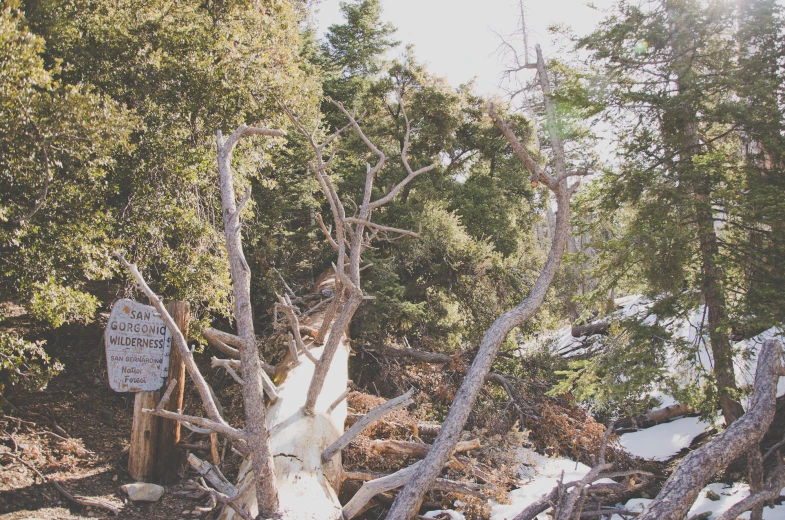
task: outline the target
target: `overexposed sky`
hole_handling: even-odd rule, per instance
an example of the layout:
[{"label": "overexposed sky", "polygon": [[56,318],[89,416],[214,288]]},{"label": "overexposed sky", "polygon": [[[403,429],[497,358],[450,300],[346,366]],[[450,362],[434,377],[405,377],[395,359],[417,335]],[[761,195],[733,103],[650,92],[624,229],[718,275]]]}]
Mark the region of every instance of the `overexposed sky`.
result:
[{"label": "overexposed sky", "polygon": [[[382,17],[385,22],[389,21],[398,28],[395,38],[403,43],[396,52],[401,53],[406,44],[414,44],[417,60],[427,63],[429,72],[446,78],[455,87],[476,77],[476,88],[479,93],[496,93],[504,66],[503,60],[498,50],[501,40],[497,34],[508,36],[519,28],[520,12],[518,0],[382,0],[384,11]],[[612,6],[613,0],[594,0],[595,8],[588,7],[589,0],[525,0],[524,4],[530,51],[533,59],[534,43],[539,43],[547,56],[559,50],[553,44],[554,36],[547,31],[550,25],[557,24],[569,26],[578,34],[587,34],[604,16],[602,12]],[[339,8],[340,0],[322,0],[317,7],[316,20],[321,35],[331,24],[344,23]],[[519,37],[515,43],[522,49],[522,41]]]}]

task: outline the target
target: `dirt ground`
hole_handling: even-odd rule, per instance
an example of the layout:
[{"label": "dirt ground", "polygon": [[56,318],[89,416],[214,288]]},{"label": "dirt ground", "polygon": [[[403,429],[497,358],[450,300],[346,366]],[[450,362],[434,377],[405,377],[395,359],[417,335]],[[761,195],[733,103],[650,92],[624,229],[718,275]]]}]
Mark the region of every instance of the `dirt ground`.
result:
[{"label": "dirt ground", "polygon": [[[163,519],[211,518],[217,514],[197,509],[208,502],[208,498],[200,493],[189,480],[198,477],[194,474],[186,475],[178,484],[167,486],[164,496],[156,503],[131,502],[120,486],[134,481],[126,470],[133,410],[133,394],[117,393],[108,388],[100,324],[74,331],[65,331],[47,339],[46,351],[66,365],[64,371],[51,380],[47,388],[34,392],[8,392],[6,397],[10,403],[0,410],[0,519],[74,519],[78,518]],[[72,495],[105,499],[121,510],[117,518],[105,509],[80,506],[69,501],[51,484],[36,474],[36,469],[49,481],[57,481]],[[204,459],[205,453],[196,453]]]}]

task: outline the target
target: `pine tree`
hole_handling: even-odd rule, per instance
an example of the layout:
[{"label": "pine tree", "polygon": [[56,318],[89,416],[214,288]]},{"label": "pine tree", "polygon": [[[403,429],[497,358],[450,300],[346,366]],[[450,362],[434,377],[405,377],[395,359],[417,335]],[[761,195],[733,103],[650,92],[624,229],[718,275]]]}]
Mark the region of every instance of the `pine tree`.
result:
[{"label": "pine tree", "polygon": [[[757,38],[770,39],[780,13],[769,4],[765,23],[738,29],[736,6],[723,2],[702,3],[690,0],[668,0],[636,6],[622,1],[617,14],[607,19],[597,31],[581,42],[604,72],[606,116],[618,130],[619,168],[605,174],[593,191],[589,211],[604,224],[615,219],[618,235],[598,247],[602,251],[596,271],[605,273],[611,282],[603,286],[603,293],[626,273],[635,273],[648,295],[660,301],[660,314],[686,313],[701,303],[706,307],[706,331],[713,356],[712,384],[728,425],[742,414],[733,369],[732,331],[746,320],[739,312],[752,295],[750,287],[736,284],[751,262],[738,251],[763,234],[772,248],[777,236],[761,213],[740,210],[771,190],[754,182],[762,173],[760,166],[774,163],[754,159],[743,149],[753,130],[766,124],[766,139],[777,141],[775,128],[781,128],[783,117],[771,108],[778,105],[772,77],[778,75],[770,61],[768,75],[753,71],[764,63],[759,53],[773,51],[751,43]],[[749,111],[743,107],[756,95],[766,99],[767,110]],[[768,182],[781,183],[782,169],[769,167]],[[764,233],[740,233],[740,228],[767,229]],[[774,266],[771,257],[762,262]]]}]

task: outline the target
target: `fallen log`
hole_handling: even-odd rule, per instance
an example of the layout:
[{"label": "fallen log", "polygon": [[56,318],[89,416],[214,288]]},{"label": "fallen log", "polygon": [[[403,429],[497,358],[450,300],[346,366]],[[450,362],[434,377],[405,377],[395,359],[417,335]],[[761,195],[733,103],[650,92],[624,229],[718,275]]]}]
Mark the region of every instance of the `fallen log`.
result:
[{"label": "fallen log", "polygon": [[[438,435],[442,425],[434,424],[414,423],[408,424],[396,423],[398,422],[385,421],[386,423],[399,428],[412,430],[414,432],[415,427],[417,431],[416,434],[418,435],[434,436]],[[366,414],[353,414],[351,413],[347,415],[345,423],[347,427],[351,426],[363,418]]]},{"label": "fallen log", "polygon": [[[431,448],[430,444],[412,442],[395,440],[376,440],[374,443],[374,449],[381,453],[385,453],[423,458],[427,455]],[[454,452],[463,452],[481,448],[481,444],[479,439],[472,439],[474,440],[458,442]]]},{"label": "fallen log", "polygon": [[608,334],[609,323],[604,321],[596,322],[583,325],[572,325],[571,330],[571,334],[573,338],[588,337],[597,334],[604,335]]},{"label": "fallen log", "polygon": [[685,415],[693,411],[691,407],[684,403],[676,403],[676,404],[650,411],[648,413],[638,416],[633,419],[628,417],[617,421],[614,425],[614,429],[617,434],[629,431],[634,431],[640,428],[648,428],[663,423],[680,416]]}]

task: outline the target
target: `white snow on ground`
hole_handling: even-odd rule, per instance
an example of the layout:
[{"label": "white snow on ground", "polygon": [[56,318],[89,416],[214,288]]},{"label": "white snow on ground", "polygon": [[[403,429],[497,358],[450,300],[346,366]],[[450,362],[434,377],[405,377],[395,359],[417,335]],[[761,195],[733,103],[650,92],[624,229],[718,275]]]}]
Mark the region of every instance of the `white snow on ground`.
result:
[{"label": "white snow on ground", "polygon": [[[735,504],[746,498],[749,494],[749,489],[746,484],[736,483],[729,487],[721,483],[714,483],[707,486],[701,491],[697,499],[687,514],[687,518],[691,518],[696,515],[707,512],[712,513],[708,520],[715,519]],[[785,504],[777,505],[773,508],[764,507],[763,520],[782,520],[785,516]],[[627,509],[634,512],[642,512],[643,508],[652,501],[647,499],[632,499],[623,506]],[[718,496],[720,500],[711,500],[707,494],[710,490]],[[748,511],[738,517],[744,519],[749,519],[750,515]],[[624,520],[620,515],[614,515],[611,520]]]},{"label": "white snow on ground", "polygon": [[[493,504],[491,520],[511,520],[526,507],[551,491],[564,470],[564,482],[579,480],[590,470],[587,466],[565,459],[549,459],[528,450],[521,449],[523,463],[520,475],[525,484],[507,494],[512,504]],[[620,444],[632,454],[643,458],[661,461],[668,460],[690,444],[693,439],[713,425],[694,417],[683,417],[647,429],[622,435]],[[711,484],[703,489],[687,517],[710,511],[714,514],[709,519],[713,519],[736,503],[748,496],[749,490],[746,484],[736,483],[730,487],[719,484]],[[685,319],[673,319],[669,325],[675,336],[698,346],[698,360],[706,372],[711,372],[712,361],[706,330],[704,309],[702,305]],[[734,345],[737,355],[734,361],[737,382],[741,388],[752,385],[759,351],[764,341],[785,334],[781,329],[772,328],[754,337]],[[584,343],[588,339],[596,340],[588,349],[598,348],[604,340],[604,336],[573,338],[569,326],[546,338],[538,340],[551,344],[554,353],[567,357],[583,354],[588,350]],[[614,320],[636,316],[643,324],[654,324],[658,318],[650,312],[651,302],[639,296],[630,296],[616,300],[618,309],[614,314]],[[668,365],[671,374],[686,382],[694,382],[697,372],[672,350]],[[765,508],[763,520],[785,520],[785,503],[772,509]],[[658,389],[648,394],[661,402],[657,410],[677,403],[671,396]],[[629,510],[640,513],[651,499],[632,499],[624,505]],[[780,378],[777,396],[785,395],[785,378]],[[522,352],[536,350],[536,342],[521,345]],[[720,496],[720,500],[712,501],[705,494],[709,489]],[[538,520],[547,520],[547,514],[538,515]],[[622,520],[621,516],[615,515],[612,520]],[[739,517],[749,519],[749,512]]]},{"label": "white snow on ground", "polygon": [[448,514],[451,520],[465,520],[465,516],[462,514],[453,510],[447,509],[449,510],[438,510],[426,512],[423,516],[426,518],[437,518],[439,515]]},{"label": "white snow on ground", "polygon": [[[519,476],[524,483],[521,487],[510,492],[508,497],[512,504],[493,504],[490,520],[511,520],[526,507],[551,491],[556,485],[563,472],[563,483],[579,480],[591,470],[588,466],[568,459],[552,458],[544,457],[524,448],[519,448],[519,458],[524,464],[519,471]],[[541,520],[546,520],[547,516],[543,513],[536,517]],[[597,483],[607,483],[612,481],[608,479],[597,480]]]},{"label": "white snow on ground", "polygon": [[697,417],[684,417],[668,423],[661,424],[635,432],[620,435],[620,444],[633,455],[646,459],[665,461],[671,458],[684,448],[688,447],[694,438],[712,425],[702,421]]}]

